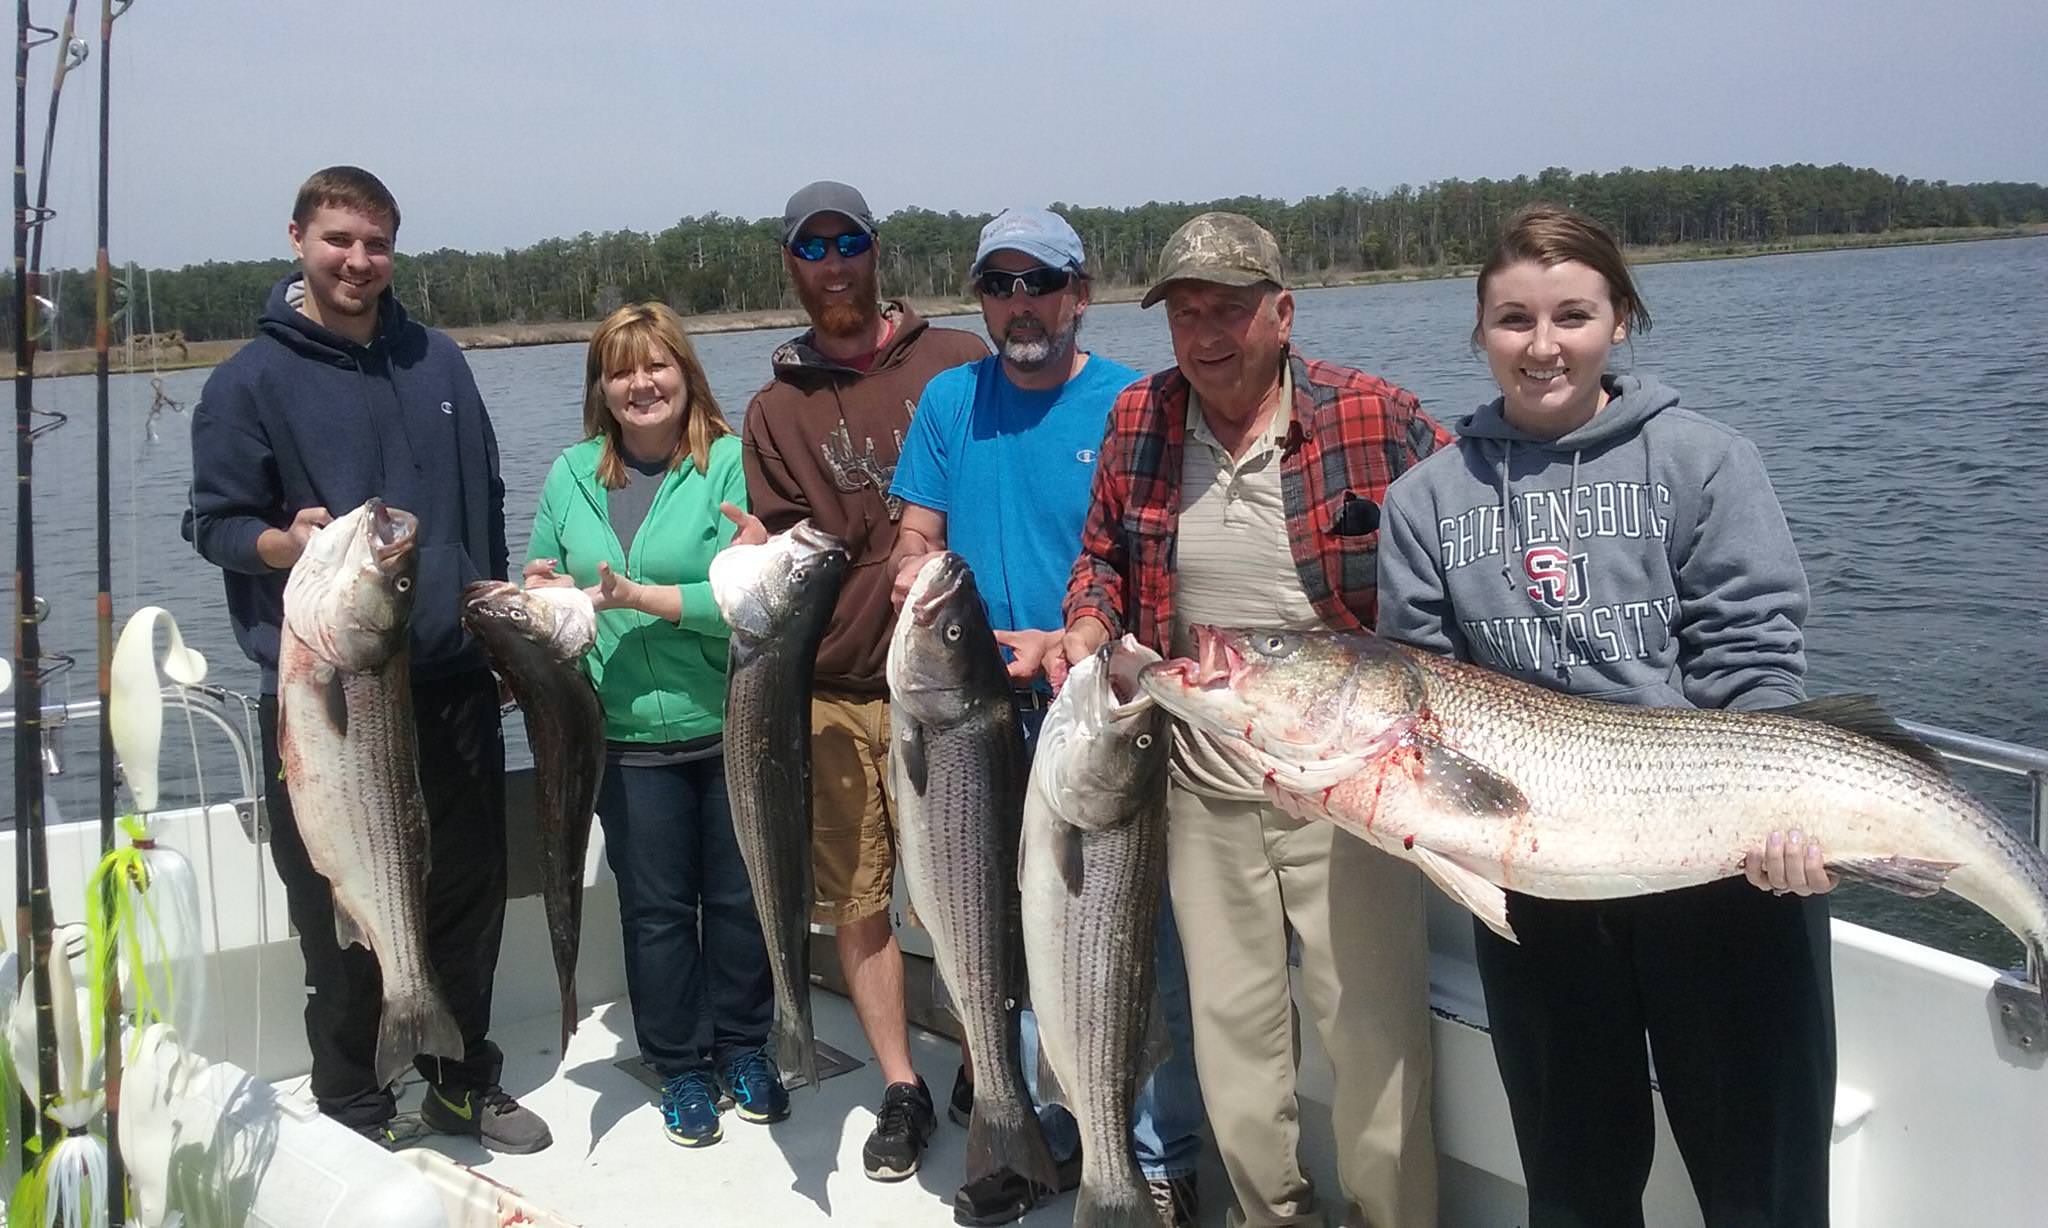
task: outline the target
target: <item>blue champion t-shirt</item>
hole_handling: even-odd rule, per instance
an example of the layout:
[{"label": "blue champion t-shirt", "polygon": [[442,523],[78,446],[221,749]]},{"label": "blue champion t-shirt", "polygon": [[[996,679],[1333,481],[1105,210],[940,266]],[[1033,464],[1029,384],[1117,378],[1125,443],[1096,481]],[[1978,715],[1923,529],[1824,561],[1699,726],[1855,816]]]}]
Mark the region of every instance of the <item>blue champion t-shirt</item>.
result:
[{"label": "blue champion t-shirt", "polygon": [[973,569],[993,627],[999,630],[1052,629],[1063,626],[1062,607],[1072,567],[1079,554],[1097,457],[1115,395],[1141,377],[1137,370],[1092,354],[1080,372],[1056,390],[1019,390],[1005,375],[998,355],[940,373],[926,385],[901,452],[890,494],[945,515],[947,545]]}]

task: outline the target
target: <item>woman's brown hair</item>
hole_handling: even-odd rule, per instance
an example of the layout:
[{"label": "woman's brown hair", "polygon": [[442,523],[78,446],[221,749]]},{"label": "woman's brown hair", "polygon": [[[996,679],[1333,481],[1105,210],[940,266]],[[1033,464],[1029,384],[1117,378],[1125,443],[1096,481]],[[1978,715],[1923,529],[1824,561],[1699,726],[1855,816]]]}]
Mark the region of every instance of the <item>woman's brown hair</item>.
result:
[{"label": "woman's brown hair", "polygon": [[1477,278],[1477,299],[1483,312],[1487,285],[1492,276],[1513,263],[1530,259],[1546,267],[1573,261],[1589,266],[1606,280],[1617,319],[1627,323],[1631,333],[1649,331],[1652,319],[1633,282],[1619,244],[1606,228],[1586,215],[1567,208],[1541,203],[1526,206],[1512,215],[1494,251],[1482,267]]},{"label": "woman's brown hair", "polygon": [[598,481],[607,489],[618,489],[627,484],[620,427],[606,405],[603,386],[606,374],[636,368],[659,348],[671,353],[683,377],[685,422],[667,466],[674,470],[689,455],[700,475],[707,471],[710,446],[717,437],[733,433],[711,391],[706,374],[675,311],[660,302],[648,302],[619,308],[603,321],[592,336],[587,353],[583,422],[586,438],[601,437],[605,440],[597,468]]}]

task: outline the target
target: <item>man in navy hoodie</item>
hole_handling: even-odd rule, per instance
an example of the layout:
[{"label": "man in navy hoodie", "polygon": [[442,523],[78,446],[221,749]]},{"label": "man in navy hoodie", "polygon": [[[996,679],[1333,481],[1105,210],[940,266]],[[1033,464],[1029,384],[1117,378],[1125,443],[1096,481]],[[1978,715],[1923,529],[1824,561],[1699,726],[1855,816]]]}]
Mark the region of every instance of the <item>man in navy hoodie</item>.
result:
[{"label": "man in navy hoodie", "polygon": [[279,771],[276,687],[285,580],[315,529],[375,495],[417,516],[420,558],[411,627],[411,676],[431,857],[424,912],[430,970],[464,1034],[465,1060],[418,1059],[428,1085],[419,1120],[437,1132],[470,1135],[495,1150],[530,1153],[551,1143],[547,1126],[499,1086],[502,1053],[486,1038],[506,893],[504,759],[497,690],[483,654],[459,624],[460,594],[468,580],[508,575],[502,484],[492,426],[467,364],[450,338],[411,321],[389,290],[399,209],[383,183],[359,168],[338,165],[316,173],[300,188],[288,232],[302,269],[273,287],[255,338],[209,377],[191,426],[193,489],[186,530],[201,555],[223,569],[227,602],[239,646],[262,670],[261,720],[272,850],[306,965],[313,1092],[323,1113],[390,1147],[420,1133],[373,1071],[382,983],[376,958],[362,946],[338,947],[330,887],[308,860]]}]

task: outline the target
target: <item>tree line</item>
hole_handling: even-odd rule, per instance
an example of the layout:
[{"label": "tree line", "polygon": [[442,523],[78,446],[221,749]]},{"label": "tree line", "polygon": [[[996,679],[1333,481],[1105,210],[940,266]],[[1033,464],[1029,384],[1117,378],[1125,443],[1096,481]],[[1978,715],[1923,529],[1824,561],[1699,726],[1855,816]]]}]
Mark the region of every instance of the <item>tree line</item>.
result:
[{"label": "tree line", "polygon": [[[1250,215],[1276,234],[1290,273],[1304,281],[1331,280],[1362,271],[1473,265],[1483,260],[1507,215],[1533,200],[1560,203],[1586,211],[1612,228],[1627,246],[1772,244],[1810,236],[1871,235],[1900,230],[2016,225],[2048,221],[2048,185],[1931,182],[1843,166],[1794,166],[1655,169],[1575,174],[1562,167],[1512,179],[1449,180],[1382,191],[1341,189],[1294,203],[1260,197],[1111,208],[1053,204],[1083,237],[1099,286],[1137,285],[1147,282],[1163,243],[1184,220],[1203,210],[1226,209]],[[393,285],[413,316],[438,327],[589,320],[627,302],[662,300],[686,315],[797,306],[781,267],[779,218],[746,219],[713,213],[683,218],[664,231],[587,233],[494,252],[442,250],[397,255]],[[249,336],[271,285],[294,267],[287,259],[206,263],[152,271],[129,289],[135,331],[172,329],[195,341]],[[883,219],[881,281],[885,294],[944,298],[962,294],[979,230],[990,216],[909,207]],[[58,330],[50,348],[90,347],[94,293],[89,269],[45,274],[44,294],[57,299]],[[12,277],[7,277],[0,322],[12,330]]]}]

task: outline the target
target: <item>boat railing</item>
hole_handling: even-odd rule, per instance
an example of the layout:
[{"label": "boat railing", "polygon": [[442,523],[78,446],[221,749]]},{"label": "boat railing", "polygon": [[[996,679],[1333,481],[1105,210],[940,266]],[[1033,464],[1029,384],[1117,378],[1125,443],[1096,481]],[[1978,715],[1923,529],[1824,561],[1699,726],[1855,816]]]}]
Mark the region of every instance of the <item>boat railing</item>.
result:
[{"label": "boat railing", "polygon": [[1950,760],[2007,774],[2025,777],[2029,783],[2029,834],[2034,843],[2048,854],[2048,751],[1912,721],[1900,721],[1900,726]]},{"label": "boat railing", "polygon": [[[206,766],[193,720],[217,729],[233,757],[235,792],[229,802],[249,839],[260,842],[268,836],[264,815],[261,753],[256,741],[257,700],[223,687],[209,685],[189,686],[170,684],[160,691],[166,708],[186,714],[195,774],[203,781]],[[41,717],[43,742],[39,756],[46,777],[61,776],[65,770],[61,732],[72,724],[97,721],[101,714],[101,703],[97,697],[44,706]],[[11,734],[17,723],[14,707],[0,703],[0,734]],[[89,820],[83,817],[59,822]]]}]

